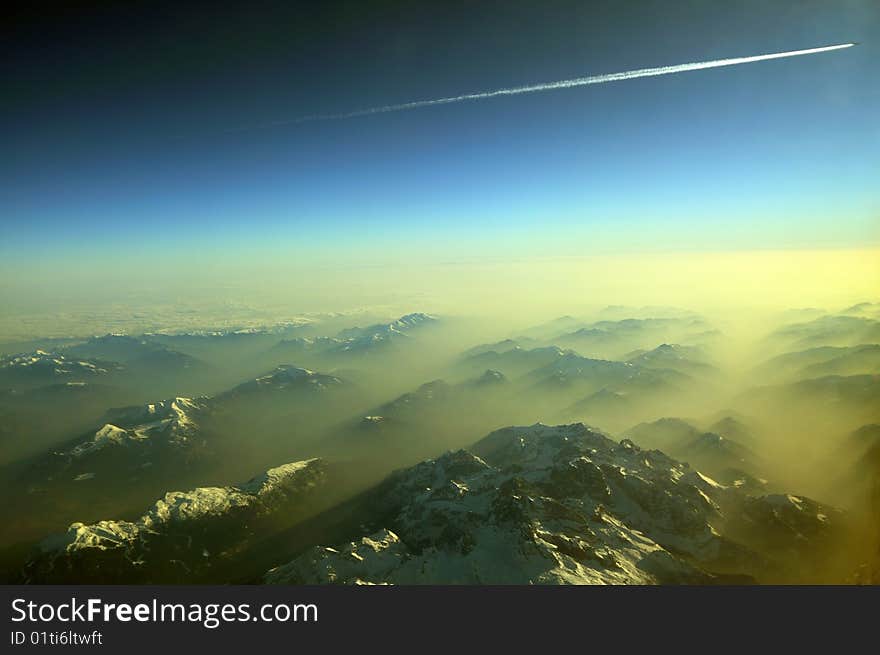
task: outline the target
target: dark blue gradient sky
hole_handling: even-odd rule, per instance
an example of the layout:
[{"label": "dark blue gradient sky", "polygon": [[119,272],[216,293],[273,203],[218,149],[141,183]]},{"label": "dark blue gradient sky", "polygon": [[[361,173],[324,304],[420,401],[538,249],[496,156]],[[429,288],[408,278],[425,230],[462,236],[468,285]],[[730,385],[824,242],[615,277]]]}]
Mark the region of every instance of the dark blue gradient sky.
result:
[{"label": "dark blue gradient sky", "polygon": [[[690,250],[865,246],[880,240],[880,83],[880,5],[872,0],[832,2],[458,2],[425,4],[404,2],[276,3],[82,10],[21,18],[3,47],[2,168],[0,256],[19,265],[92,260],[102,253],[245,256],[375,252],[377,257],[408,250],[487,257],[657,249]],[[607,72],[853,42],[862,44],[843,51],[726,68],[329,122],[249,129],[272,121]]]}]

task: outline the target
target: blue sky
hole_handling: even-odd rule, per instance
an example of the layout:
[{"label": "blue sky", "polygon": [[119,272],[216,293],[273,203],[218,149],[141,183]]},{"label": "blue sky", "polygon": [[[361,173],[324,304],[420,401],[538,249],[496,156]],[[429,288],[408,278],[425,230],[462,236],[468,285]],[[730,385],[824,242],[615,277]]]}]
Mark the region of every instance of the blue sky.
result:
[{"label": "blue sky", "polygon": [[[408,249],[491,257],[532,252],[570,254],[608,251],[855,247],[880,242],[880,162],[879,7],[872,1],[852,2],[639,3],[455,3],[433,8],[404,3],[342,3],[323,10],[277,6],[274,13],[221,7],[207,15],[164,10],[135,21],[125,13],[27,25],[3,67],[14,99],[3,111],[0,255],[25,267],[61,259],[84,262],[103,252],[190,257],[194,251],[229,256],[308,252],[314,257],[370,247],[378,256]],[[848,50],[733,67],[335,121],[250,129],[266,122],[600,73],[849,42],[863,42]]]}]

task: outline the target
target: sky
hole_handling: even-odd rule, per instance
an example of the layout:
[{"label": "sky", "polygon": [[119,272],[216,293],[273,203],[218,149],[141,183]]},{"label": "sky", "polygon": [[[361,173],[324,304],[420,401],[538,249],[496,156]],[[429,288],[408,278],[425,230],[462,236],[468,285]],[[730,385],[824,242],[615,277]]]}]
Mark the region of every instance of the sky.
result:
[{"label": "sky", "polygon": [[[39,283],[131,273],[133,268],[177,275],[271,261],[345,267],[353,262],[374,265],[410,258],[440,262],[651,253],[874,248],[880,243],[880,92],[875,63],[880,60],[880,6],[872,0],[764,2],[386,2],[151,4],[112,3],[103,9],[74,8],[19,15],[2,47],[5,98],[0,110],[0,263],[6,292]],[[846,50],[730,67],[331,121],[295,123],[296,118],[632,69],[816,47],[858,41]]]}]

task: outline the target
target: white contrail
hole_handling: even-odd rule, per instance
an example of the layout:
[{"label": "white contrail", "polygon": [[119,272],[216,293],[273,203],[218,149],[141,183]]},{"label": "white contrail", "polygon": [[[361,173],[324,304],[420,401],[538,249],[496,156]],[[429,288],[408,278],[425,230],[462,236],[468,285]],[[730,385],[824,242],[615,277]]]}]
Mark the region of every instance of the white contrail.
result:
[{"label": "white contrail", "polygon": [[564,89],[624,80],[736,65],[832,51],[852,47],[855,43],[841,44],[791,51],[743,57],[689,63],[590,76],[537,84],[472,93],[457,96],[426,100],[420,100],[335,114],[318,114],[264,124],[258,127],[268,127],[279,125],[352,118],[383,113],[401,111],[431,106],[560,89]]}]

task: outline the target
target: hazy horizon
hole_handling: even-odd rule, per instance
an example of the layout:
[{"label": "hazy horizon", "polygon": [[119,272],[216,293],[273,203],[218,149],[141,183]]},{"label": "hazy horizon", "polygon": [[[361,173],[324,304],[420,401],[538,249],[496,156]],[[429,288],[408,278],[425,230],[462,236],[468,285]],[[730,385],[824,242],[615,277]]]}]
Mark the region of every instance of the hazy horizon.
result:
[{"label": "hazy horizon", "polygon": [[391,257],[369,261],[291,263],[269,257],[250,263],[198,260],[185,268],[176,268],[173,262],[154,268],[139,267],[135,260],[108,262],[102,271],[42,270],[42,276],[6,277],[0,295],[6,310],[0,321],[0,342],[50,336],[86,336],[109,331],[100,321],[110,319],[116,331],[180,330],[231,327],[266,327],[310,313],[356,312],[388,316],[415,311],[507,320],[518,326],[564,314],[595,311],[606,305],[652,306],[661,305],[694,307],[709,313],[755,312],[762,314],[811,306],[832,312],[876,296],[880,285],[880,249],[812,250],[644,253],[562,257],[482,258],[452,260],[407,258],[395,263]]}]

